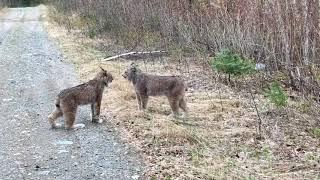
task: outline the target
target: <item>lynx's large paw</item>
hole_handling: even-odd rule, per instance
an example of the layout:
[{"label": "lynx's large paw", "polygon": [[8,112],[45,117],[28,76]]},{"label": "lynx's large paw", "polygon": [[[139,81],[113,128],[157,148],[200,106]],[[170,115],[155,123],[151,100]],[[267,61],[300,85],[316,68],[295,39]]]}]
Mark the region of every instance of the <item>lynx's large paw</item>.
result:
[{"label": "lynx's large paw", "polygon": [[180,118],[179,114],[175,113],[171,113],[168,117],[170,118],[179,119]]},{"label": "lynx's large paw", "polygon": [[189,118],[189,114],[186,112],[182,114],[181,117],[181,119],[182,117],[184,121],[185,120]]},{"label": "lynx's large paw", "polygon": [[61,128],[62,126],[62,124],[58,123],[53,123],[52,125],[51,123],[51,128],[54,129]]},{"label": "lynx's large paw", "polygon": [[101,118],[98,116],[96,116],[92,118],[92,122],[95,123],[101,123],[103,121],[99,119]]},{"label": "lynx's large paw", "polygon": [[99,124],[103,122],[103,116],[102,118],[99,116],[95,116],[92,120],[93,123],[99,123]]}]

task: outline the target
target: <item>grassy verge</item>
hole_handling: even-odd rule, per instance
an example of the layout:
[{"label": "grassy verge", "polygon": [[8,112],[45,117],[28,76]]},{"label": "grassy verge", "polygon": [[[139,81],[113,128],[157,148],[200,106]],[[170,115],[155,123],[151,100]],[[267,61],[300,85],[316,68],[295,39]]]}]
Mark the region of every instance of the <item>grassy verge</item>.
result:
[{"label": "grassy verge", "polygon": [[[114,44],[112,40],[106,39],[89,38],[76,31],[69,31],[52,22],[46,24],[50,37],[57,41],[66,62],[74,64],[82,81],[92,78],[100,65],[112,73],[116,77],[111,87],[103,97],[102,113],[108,122],[120,133],[123,140],[135,146],[142,154],[147,165],[144,176],[149,179],[268,179],[272,178],[281,179],[313,179],[319,177],[319,163],[320,159],[318,130],[308,131],[317,121],[307,114],[298,114],[294,111],[290,111],[290,120],[280,112],[268,107],[267,103],[262,96],[259,96],[259,107],[263,108],[261,115],[263,119],[264,134],[266,138],[262,140],[256,140],[256,124],[257,116],[249,96],[235,92],[229,87],[215,83],[212,72],[196,61],[197,58],[185,58],[189,63],[177,63],[176,57],[156,59],[136,60],[144,71],[156,74],[168,74],[183,75],[188,82],[189,88],[187,100],[190,111],[190,118],[185,122],[169,118],[170,109],[165,97],[151,98],[147,114],[138,112],[133,88],[121,75],[131,61],[123,59],[110,62],[102,62],[104,57],[126,51],[122,47]],[[96,49],[102,46],[106,47],[103,52]]]},{"label": "grassy verge", "polygon": [[4,14],[6,12],[7,12],[8,9],[5,7],[0,7],[0,16]]}]

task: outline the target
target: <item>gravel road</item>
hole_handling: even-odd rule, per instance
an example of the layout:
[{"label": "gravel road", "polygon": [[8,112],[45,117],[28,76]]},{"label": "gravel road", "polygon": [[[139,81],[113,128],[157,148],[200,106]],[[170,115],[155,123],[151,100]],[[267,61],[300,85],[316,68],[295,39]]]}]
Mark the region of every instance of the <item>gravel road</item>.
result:
[{"label": "gravel road", "polygon": [[61,89],[75,85],[79,82],[72,66],[62,62],[62,58],[54,43],[50,41],[41,23],[41,12],[39,6],[30,8],[17,8],[9,9],[0,19],[0,136],[0,180],[11,179],[17,180],[22,179],[72,179],[76,180],[85,179],[140,179],[143,167],[139,157],[131,148],[120,142],[113,129],[108,128],[107,124],[94,124],[90,122],[90,114],[89,107],[80,108],[76,122],[86,124],[84,129],[68,131],[63,129],[57,130],[50,129],[47,120],[47,116],[54,108],[54,98]]}]

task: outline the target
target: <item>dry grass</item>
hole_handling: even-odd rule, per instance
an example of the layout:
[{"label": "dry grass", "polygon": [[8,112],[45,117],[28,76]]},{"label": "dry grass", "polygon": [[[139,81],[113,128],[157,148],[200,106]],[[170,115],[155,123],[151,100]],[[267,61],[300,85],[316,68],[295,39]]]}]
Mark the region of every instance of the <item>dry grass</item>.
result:
[{"label": "dry grass", "polygon": [[3,7],[0,7],[0,16],[1,16],[6,13],[8,9],[5,7],[1,8]]},{"label": "dry grass", "polygon": [[[115,79],[103,100],[103,114],[107,120],[107,124],[112,126],[119,131],[123,139],[137,148],[143,156],[147,166],[145,173],[146,178],[156,177],[158,179],[172,178],[177,179],[308,179],[319,178],[319,163],[320,159],[319,140],[304,130],[315,124],[315,120],[305,114],[301,117],[296,112],[291,112],[289,121],[275,110],[262,110],[264,133],[266,138],[260,141],[256,140],[255,124],[257,117],[252,105],[251,100],[223,85],[214,83],[209,72],[203,70],[203,66],[195,63],[187,67],[177,63],[168,57],[159,61],[146,62],[137,60],[144,71],[157,74],[181,74],[186,77],[190,86],[187,96],[187,100],[190,110],[190,116],[186,122],[169,118],[170,108],[164,97],[151,98],[147,113],[138,112],[133,87],[120,76],[130,62],[125,60],[120,60],[113,62],[100,62],[106,56],[94,48],[99,44],[112,41],[97,39],[89,39],[76,33],[69,33],[63,28],[51,23],[46,25],[51,37],[57,40],[67,62],[75,64],[82,81],[89,80],[97,70],[99,64],[115,75]],[[260,96],[259,107],[266,107],[266,101]],[[110,45],[107,54],[119,51]],[[301,107],[306,111],[305,105]]]}]

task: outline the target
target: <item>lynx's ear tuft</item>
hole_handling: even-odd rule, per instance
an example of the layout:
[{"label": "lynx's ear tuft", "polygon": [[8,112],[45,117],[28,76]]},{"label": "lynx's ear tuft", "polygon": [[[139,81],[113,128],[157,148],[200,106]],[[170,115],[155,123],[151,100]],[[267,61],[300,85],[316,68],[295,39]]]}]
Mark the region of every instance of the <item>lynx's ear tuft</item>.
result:
[{"label": "lynx's ear tuft", "polygon": [[107,71],[100,66],[99,67],[102,71],[107,72]]},{"label": "lynx's ear tuft", "polygon": [[137,68],[139,66],[134,62],[133,61],[130,65],[131,68]]}]

